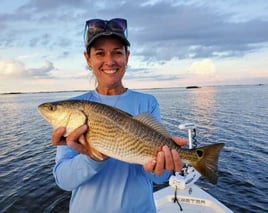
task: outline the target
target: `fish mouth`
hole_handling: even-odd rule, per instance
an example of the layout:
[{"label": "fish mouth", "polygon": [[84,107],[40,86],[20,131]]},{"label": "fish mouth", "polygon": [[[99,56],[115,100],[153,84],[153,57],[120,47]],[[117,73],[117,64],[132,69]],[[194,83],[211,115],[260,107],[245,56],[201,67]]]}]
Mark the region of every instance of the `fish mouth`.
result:
[{"label": "fish mouth", "polygon": [[48,114],[47,115],[47,111],[45,107],[43,106],[45,105],[41,105],[38,107],[38,111],[44,119],[50,123],[49,120],[50,118]]}]

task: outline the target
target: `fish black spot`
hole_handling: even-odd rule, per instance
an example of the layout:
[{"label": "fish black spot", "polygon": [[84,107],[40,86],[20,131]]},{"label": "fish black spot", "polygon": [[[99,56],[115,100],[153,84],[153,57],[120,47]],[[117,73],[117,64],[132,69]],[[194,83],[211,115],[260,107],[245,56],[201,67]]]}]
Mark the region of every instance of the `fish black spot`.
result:
[{"label": "fish black spot", "polygon": [[203,155],[203,151],[201,150],[196,150],[196,152],[198,156],[198,157],[202,157]]}]

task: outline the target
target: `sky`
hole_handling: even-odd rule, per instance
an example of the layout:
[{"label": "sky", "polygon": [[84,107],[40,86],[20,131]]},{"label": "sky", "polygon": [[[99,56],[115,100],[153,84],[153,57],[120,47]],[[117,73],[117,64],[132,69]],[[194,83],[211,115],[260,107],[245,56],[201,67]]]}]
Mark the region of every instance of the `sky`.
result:
[{"label": "sky", "polygon": [[34,92],[57,91],[88,90],[95,88],[95,79],[86,64],[83,54],[85,50],[83,36],[85,21],[94,18],[106,19],[119,18],[125,18],[128,22],[128,38],[131,44],[130,49],[131,53],[126,73],[123,82],[126,87],[134,89],[147,88],[182,87],[193,85],[204,86],[254,84],[268,84],[268,0],[230,0],[226,1],[178,0],[153,0],[149,1],[139,0],[61,0],[1,0],[0,15],[0,93],[13,92]]}]

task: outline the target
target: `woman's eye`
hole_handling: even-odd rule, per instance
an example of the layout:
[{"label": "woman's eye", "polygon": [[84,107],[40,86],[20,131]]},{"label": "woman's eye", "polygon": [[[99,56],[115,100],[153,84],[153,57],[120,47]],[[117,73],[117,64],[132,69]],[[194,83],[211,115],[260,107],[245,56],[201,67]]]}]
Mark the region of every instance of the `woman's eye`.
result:
[{"label": "woman's eye", "polygon": [[95,53],[97,56],[101,56],[105,54],[102,52],[97,52]]},{"label": "woman's eye", "polygon": [[124,53],[121,51],[115,51],[114,54],[117,55],[122,55]]}]

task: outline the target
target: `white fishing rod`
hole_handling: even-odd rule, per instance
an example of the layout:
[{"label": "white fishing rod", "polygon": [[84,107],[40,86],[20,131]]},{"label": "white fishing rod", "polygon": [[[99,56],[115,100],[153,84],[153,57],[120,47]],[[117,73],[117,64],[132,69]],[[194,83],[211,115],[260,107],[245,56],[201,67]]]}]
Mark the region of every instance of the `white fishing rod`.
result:
[{"label": "white fishing rod", "polygon": [[[193,137],[192,133],[194,129],[194,132],[196,128],[195,124],[191,123],[184,123],[186,124],[181,124],[179,125],[179,129],[184,130],[186,129],[188,132],[188,143],[189,149],[196,148],[194,147],[193,146]],[[197,145],[195,144],[194,144],[195,146]]]}]

